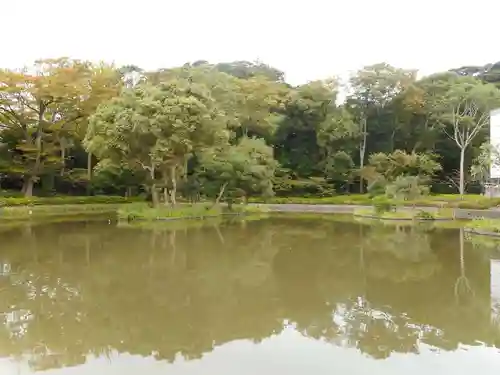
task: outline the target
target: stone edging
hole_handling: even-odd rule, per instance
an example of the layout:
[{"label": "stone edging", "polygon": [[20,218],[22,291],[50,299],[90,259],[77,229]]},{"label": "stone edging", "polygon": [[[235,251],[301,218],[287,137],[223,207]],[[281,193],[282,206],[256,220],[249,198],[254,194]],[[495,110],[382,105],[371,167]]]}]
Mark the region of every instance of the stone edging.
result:
[{"label": "stone edging", "polygon": [[353,214],[354,217],[372,219],[382,220],[389,221],[428,221],[432,222],[437,221],[453,221],[456,219],[450,218],[386,218],[378,216],[369,215],[357,214]]},{"label": "stone edging", "polygon": [[496,232],[487,231],[474,229],[472,228],[464,228],[465,232],[472,234],[487,236],[492,237],[499,237],[500,239],[500,233]]},{"label": "stone edging", "polygon": [[[361,205],[345,205],[323,204],[294,204],[290,203],[284,204],[266,204],[260,203],[261,207],[268,208],[270,212],[290,212],[313,213],[327,213],[352,214],[359,209],[371,209],[373,206]],[[453,208],[454,219],[460,220],[463,219],[472,219],[478,217],[482,217],[494,219],[500,219],[500,208],[496,209],[475,209]],[[436,207],[425,207],[417,206],[413,208],[409,207],[403,208],[406,210],[420,210],[429,211],[433,212],[439,209]],[[258,204],[249,204],[253,206]]]}]

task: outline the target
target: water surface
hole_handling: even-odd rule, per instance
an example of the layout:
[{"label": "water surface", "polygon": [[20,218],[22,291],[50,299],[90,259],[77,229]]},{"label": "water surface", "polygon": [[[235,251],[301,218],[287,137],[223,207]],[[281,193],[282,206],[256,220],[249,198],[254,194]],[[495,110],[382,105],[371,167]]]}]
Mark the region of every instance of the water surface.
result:
[{"label": "water surface", "polygon": [[359,224],[289,218],[275,218],[264,220],[192,227],[177,224],[170,230],[122,227],[106,222],[70,223],[21,227],[0,232],[0,374],[98,375],[165,374],[271,375],[282,374],[464,374],[498,374],[500,367],[500,262],[490,249],[472,245],[459,230],[422,231],[417,228],[370,227]]}]

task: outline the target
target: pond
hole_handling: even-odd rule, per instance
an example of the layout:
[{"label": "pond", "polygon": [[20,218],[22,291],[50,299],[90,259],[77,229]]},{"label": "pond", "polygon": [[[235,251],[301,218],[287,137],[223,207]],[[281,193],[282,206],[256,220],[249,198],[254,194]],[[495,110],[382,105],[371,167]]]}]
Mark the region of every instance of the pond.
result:
[{"label": "pond", "polygon": [[417,228],[386,227],[322,220],[275,217],[268,219],[196,226],[179,224],[174,227],[137,228],[106,221],[62,223],[11,228],[0,233],[0,374],[5,375],[42,373],[51,375],[214,374],[220,375],[281,374],[471,374],[480,370],[481,375],[498,374],[500,366],[500,257],[490,248],[473,245],[459,229],[424,230]]}]

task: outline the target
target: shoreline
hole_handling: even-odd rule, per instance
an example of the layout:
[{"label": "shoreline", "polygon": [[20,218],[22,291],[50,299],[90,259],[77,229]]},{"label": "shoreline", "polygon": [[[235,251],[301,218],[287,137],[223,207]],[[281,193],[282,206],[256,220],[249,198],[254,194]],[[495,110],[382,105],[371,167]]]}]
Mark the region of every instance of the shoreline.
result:
[{"label": "shoreline", "polygon": [[[251,206],[262,207],[272,212],[286,212],[307,213],[330,214],[354,214],[354,211],[360,209],[371,209],[373,206],[349,205],[338,205],[304,204],[291,204],[293,203],[278,204],[250,203]],[[476,209],[454,208],[446,208],[451,212],[455,219],[466,219],[483,218],[500,219],[500,209]],[[405,211],[410,211],[421,210],[429,212],[438,212],[440,208],[434,207],[425,207],[417,206],[415,207],[402,207],[398,210]]]},{"label": "shoreline", "polygon": [[[101,213],[116,213],[122,206],[128,204],[71,204],[63,205],[12,206],[8,207],[0,207],[0,223],[4,220],[29,220],[35,217],[41,219],[49,217],[83,215]],[[340,214],[357,216],[370,219],[367,216],[355,215],[355,211],[361,209],[371,209],[373,206],[349,205],[319,204],[299,204],[289,203],[279,204],[249,203],[248,207],[260,208],[267,213],[299,213],[322,214]],[[448,208],[451,215],[457,220],[464,219],[484,218],[493,219],[500,219],[500,209],[477,209],[455,208]],[[432,207],[417,207],[401,207],[397,210],[404,211],[410,211],[421,210],[429,212],[438,212],[440,208]],[[178,218],[177,217],[159,218],[159,221],[173,220]],[[187,219],[180,215],[179,219]],[[233,214],[241,214],[241,212],[236,212]]]},{"label": "shoreline", "polygon": [[412,217],[414,218],[404,217],[399,218],[395,217],[383,217],[371,215],[356,214],[352,214],[354,218],[358,218],[374,220],[389,221],[410,221],[423,222],[446,221],[454,221],[458,219],[452,218],[420,218]]},{"label": "shoreline", "polygon": [[467,233],[476,235],[480,236],[484,236],[500,238],[500,233],[486,230],[480,230],[472,228],[464,228],[464,231]]},{"label": "shoreline", "polygon": [[0,223],[7,221],[22,221],[20,220],[28,221],[36,219],[37,220],[42,220],[45,218],[49,218],[69,216],[76,216],[80,215],[85,216],[104,214],[115,214],[122,204],[110,203],[104,203],[102,204],[90,204],[46,205],[24,206],[12,206],[0,207]]},{"label": "shoreline", "polygon": [[149,219],[151,218],[138,217],[131,219],[119,219],[119,221],[134,222],[132,221],[151,222],[165,221],[188,220],[200,220],[217,218],[227,216],[244,216],[250,214],[245,212],[224,212],[219,214],[191,216],[180,216],[164,217],[160,217]]}]

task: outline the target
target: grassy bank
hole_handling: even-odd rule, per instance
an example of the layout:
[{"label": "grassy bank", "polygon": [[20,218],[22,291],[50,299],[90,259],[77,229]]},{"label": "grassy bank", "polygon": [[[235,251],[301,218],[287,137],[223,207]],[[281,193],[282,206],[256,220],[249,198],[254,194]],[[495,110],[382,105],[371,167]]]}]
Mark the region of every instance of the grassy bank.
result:
[{"label": "grassy bank", "polygon": [[[458,195],[451,195],[445,194],[443,195],[432,195],[413,200],[405,200],[387,199],[387,202],[393,205],[411,207],[415,206],[424,207],[453,208],[478,209],[487,209],[500,206],[500,198],[490,198],[480,195],[465,195],[463,198]],[[368,195],[341,195],[329,197],[273,197],[268,199],[258,198],[250,198],[248,202],[255,203],[284,204],[307,204],[316,205],[320,204],[341,205],[354,205],[371,206],[376,202],[380,203],[380,197],[375,200]]]},{"label": "grassy bank", "polygon": [[3,232],[19,228],[33,227],[38,226],[71,222],[80,222],[99,221],[108,220],[110,215],[106,212],[101,213],[84,214],[66,215],[59,215],[36,217],[30,217],[28,221],[24,218],[11,218],[7,220],[0,220],[0,233]]},{"label": "grassy bank", "polygon": [[33,197],[29,198],[21,197],[0,197],[0,207],[36,206],[48,206],[71,205],[86,205],[90,204],[94,205],[99,204],[121,204],[141,201],[141,198],[137,197],[105,196],[56,196],[52,197]]},{"label": "grassy bank", "polygon": [[64,205],[54,205],[32,206],[16,206],[0,207],[0,222],[3,220],[22,220],[35,218],[83,215],[106,214],[114,214],[120,206],[120,204],[68,204]]},{"label": "grassy bank", "polygon": [[255,213],[264,212],[264,209],[258,206],[234,205],[230,210],[227,206],[217,205],[210,203],[180,204],[174,207],[168,206],[162,206],[154,208],[144,203],[135,203],[137,204],[122,205],[118,211],[118,218],[121,220],[136,220],[155,221],[181,219],[200,219],[218,217],[224,215],[248,214]]}]

